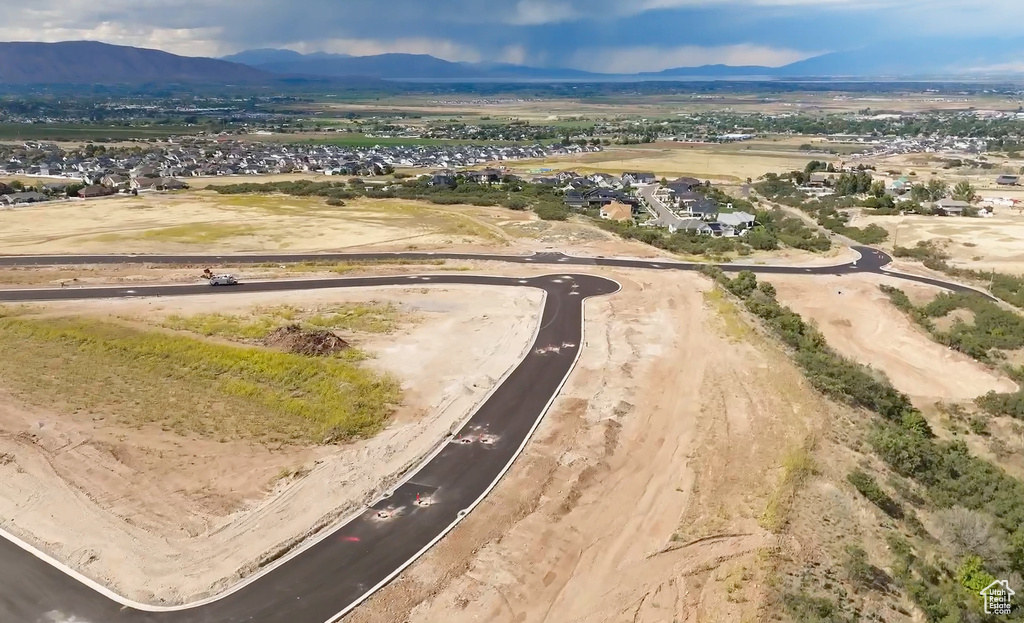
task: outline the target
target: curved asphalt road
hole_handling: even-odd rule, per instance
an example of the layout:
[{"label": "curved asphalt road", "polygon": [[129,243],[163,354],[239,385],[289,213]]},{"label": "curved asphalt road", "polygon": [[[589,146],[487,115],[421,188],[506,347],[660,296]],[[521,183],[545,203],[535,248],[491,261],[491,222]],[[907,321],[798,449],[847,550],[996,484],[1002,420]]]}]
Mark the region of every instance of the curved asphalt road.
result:
[{"label": "curved asphalt road", "polygon": [[[470,260],[493,261],[524,264],[543,264],[673,270],[698,270],[706,264],[668,261],[595,257],[575,257],[556,252],[543,252],[530,255],[468,254],[437,252],[385,252],[377,253],[242,254],[234,255],[103,255],[81,256],[66,255],[36,256],[0,256],[0,266],[37,266],[119,264],[137,263],[212,267],[221,265],[278,264],[320,261],[325,262],[366,261],[400,259],[413,260]],[[902,279],[936,286],[956,291],[974,291],[992,297],[975,289],[953,282],[888,271],[885,267],[893,260],[886,252],[863,246],[853,246],[861,256],[859,260],[835,266],[811,267],[729,264],[718,265],[725,272],[748,270],[761,274],[834,274],[839,275],[863,272],[885,274]],[[300,281],[302,288],[309,288],[314,281]],[[74,298],[66,295],[54,298]],[[292,286],[278,289],[297,289]]]},{"label": "curved asphalt road", "polygon": [[[3,533],[0,539],[0,620],[4,623],[230,623],[247,621],[265,623],[322,623],[335,620],[390,580],[453,527],[495,485],[521,451],[570,372],[580,352],[583,321],[583,299],[616,292],[620,286],[611,280],[591,275],[549,275],[524,279],[447,274],[435,275],[251,282],[223,288],[217,292],[273,291],[434,283],[534,287],[546,291],[540,330],[531,351],[470,419],[433,457],[386,498],[282,561],[268,573],[255,576],[232,592],[202,604],[179,608],[153,608],[125,601]],[[353,254],[202,256],[1,256],[0,266],[145,263],[202,265],[391,259],[464,259],[560,265],[587,265],[666,270],[697,270],[701,264],[603,258],[578,258],[556,253],[515,256],[433,253],[370,253]],[[212,293],[208,284],[191,285],[0,290],[0,302],[96,298],[167,296]],[[862,255],[858,261],[830,267],[743,266],[727,264],[720,267],[731,272],[747,269],[766,274],[844,274],[872,272],[961,291],[972,290],[961,284],[885,271],[890,256],[871,248],[855,247]]]}]

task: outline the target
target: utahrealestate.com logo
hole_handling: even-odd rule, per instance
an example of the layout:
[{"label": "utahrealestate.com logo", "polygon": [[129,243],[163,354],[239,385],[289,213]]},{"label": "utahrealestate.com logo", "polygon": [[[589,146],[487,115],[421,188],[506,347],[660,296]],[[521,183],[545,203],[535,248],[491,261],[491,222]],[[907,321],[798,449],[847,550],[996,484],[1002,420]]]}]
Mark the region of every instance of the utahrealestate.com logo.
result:
[{"label": "utahrealestate.com logo", "polygon": [[979,593],[984,598],[984,609],[986,614],[994,614],[1007,615],[1011,613],[1012,607],[1012,598],[1015,593],[1010,587],[1007,580],[998,580],[993,582]]}]

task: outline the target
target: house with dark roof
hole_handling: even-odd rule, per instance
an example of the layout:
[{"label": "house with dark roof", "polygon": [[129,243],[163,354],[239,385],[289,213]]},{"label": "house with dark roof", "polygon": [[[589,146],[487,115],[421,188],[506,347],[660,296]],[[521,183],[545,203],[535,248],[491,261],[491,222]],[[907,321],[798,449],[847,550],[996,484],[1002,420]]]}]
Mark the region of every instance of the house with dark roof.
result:
[{"label": "house with dark roof", "polygon": [[996,180],[996,184],[1002,186],[1014,186],[1018,185],[1019,181],[1019,176],[1013,175],[1000,175]]},{"label": "house with dark roof", "polygon": [[700,187],[703,184],[695,178],[689,177],[681,177],[668,182],[667,187],[673,190],[677,194],[689,192],[696,188]]},{"label": "house with dark roof", "polygon": [[114,194],[114,190],[108,186],[102,185],[92,185],[82,189],[78,192],[78,196],[82,198],[93,198],[107,196]]},{"label": "house with dark roof", "polygon": [[32,203],[48,201],[49,197],[41,193],[32,191],[8,194],[0,196],[0,203],[7,205],[15,205],[27,203]]},{"label": "house with dark roof", "polygon": [[564,200],[567,207],[571,209],[580,210],[588,207],[588,203],[581,192],[574,190],[567,190],[564,195]]}]

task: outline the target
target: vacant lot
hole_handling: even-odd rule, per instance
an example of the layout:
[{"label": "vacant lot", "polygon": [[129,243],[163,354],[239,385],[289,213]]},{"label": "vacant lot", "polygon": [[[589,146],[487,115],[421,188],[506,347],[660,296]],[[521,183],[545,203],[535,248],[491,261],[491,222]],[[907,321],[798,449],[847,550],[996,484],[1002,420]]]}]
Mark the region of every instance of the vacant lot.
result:
[{"label": "vacant lot", "polygon": [[[133,599],[172,603],[200,596],[254,570],[263,557],[297,542],[368,501],[431,452],[518,360],[533,341],[542,294],[520,289],[433,286],[137,300],[62,303],[44,306],[47,331],[62,331],[67,324],[84,324],[91,331],[103,323],[116,324],[115,338],[128,344],[112,353],[116,340],[83,346],[73,333],[60,351],[45,339],[39,352],[12,358],[8,341],[21,338],[4,327],[0,392],[0,524]],[[265,405],[280,388],[331,393],[340,401],[332,408],[344,410],[355,388],[303,367],[290,368],[286,379],[274,379],[267,350],[244,346],[246,357],[219,375],[217,386],[243,380],[261,384],[260,395],[239,397],[211,385],[205,374],[221,357],[182,361],[136,350],[138,331],[164,324],[181,328],[157,333],[222,352],[243,351],[234,340],[252,340],[280,321],[332,327],[367,357],[356,369],[361,375],[391,375],[401,382],[404,399],[374,437],[326,446],[252,441],[252,435],[206,435],[203,428],[230,424],[243,431],[266,430],[278,425],[277,404]],[[67,388],[56,384],[71,372],[84,375]],[[32,400],[44,390],[56,392],[52,400]],[[22,385],[34,371],[39,384]],[[56,320],[75,313],[75,321]]]},{"label": "vacant lot", "polygon": [[772,276],[767,280],[777,287],[779,301],[788,306],[808,320],[815,320],[831,346],[844,355],[864,364],[872,366],[887,375],[895,387],[913,397],[922,399],[922,406],[938,400],[953,401],[970,400],[991,390],[1003,392],[1013,390],[1016,386],[1012,382],[995,374],[980,363],[935,342],[892,305],[878,287],[878,283],[887,283],[919,296],[934,295],[942,290],[928,286],[906,283],[882,277],[866,276],[827,277],[821,276]]},{"label": "vacant lot", "polygon": [[949,262],[954,266],[1016,274],[1024,274],[1024,245],[1020,244],[1024,236],[1024,217],[1015,209],[1002,208],[991,218],[950,218],[919,216],[864,216],[855,220],[854,225],[861,226],[874,223],[886,228],[890,233],[887,246],[911,247],[922,241],[934,241],[951,256]]},{"label": "vacant lot", "polygon": [[770,141],[762,141],[754,144],[690,145],[675,143],[660,143],[651,145],[609,148],[602,152],[538,161],[526,161],[513,165],[518,169],[548,168],[558,170],[572,170],[583,173],[598,172],[620,174],[624,171],[650,171],[659,176],[670,177],[687,176],[729,182],[742,182],[749,178],[755,179],[769,172],[781,173],[797,169],[802,170],[813,157],[794,150],[791,145],[785,143],[775,144]]},{"label": "vacant lot", "polygon": [[10,210],[0,210],[0,248],[10,254],[81,253],[140,253],[217,251],[222,252],[250,252],[272,250],[311,251],[375,248],[398,249],[503,242],[502,233],[452,209],[442,209],[414,202],[391,200],[354,200],[344,207],[327,206],[323,199],[280,196],[221,196],[198,190],[181,193],[41,204]]}]

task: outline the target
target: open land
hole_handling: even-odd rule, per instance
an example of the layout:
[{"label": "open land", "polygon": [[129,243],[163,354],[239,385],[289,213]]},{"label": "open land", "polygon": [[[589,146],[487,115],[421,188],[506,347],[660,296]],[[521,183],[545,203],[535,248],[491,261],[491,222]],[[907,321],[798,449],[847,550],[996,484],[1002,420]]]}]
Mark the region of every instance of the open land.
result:
[{"label": "open land", "polygon": [[1015,208],[997,208],[995,216],[988,218],[942,218],[911,215],[901,216],[882,216],[864,215],[854,220],[853,224],[859,226],[875,223],[891,232],[886,246],[912,247],[921,242],[934,242],[939,248],[950,256],[949,263],[956,267],[1015,274],[1024,274],[1024,247],[1020,244],[1024,236],[1024,216]]},{"label": "open land", "polygon": [[768,172],[780,173],[803,168],[812,156],[798,152],[791,144],[769,141],[753,143],[719,144],[656,143],[649,145],[615,147],[599,152],[572,157],[561,157],[542,160],[526,160],[514,163],[517,170],[545,169],[576,171],[580,173],[606,172],[620,174],[624,171],[649,171],[668,178],[687,176],[733,183],[742,182],[748,178],[755,179]]},{"label": "open land", "polygon": [[900,288],[912,295],[924,297],[937,295],[942,290],[921,284],[908,284],[884,276],[866,275],[794,277],[796,276],[772,276],[771,282],[777,287],[780,302],[789,306],[805,318],[814,320],[830,344],[847,357],[873,367],[885,374],[896,388],[927,405],[937,401],[964,402],[990,391],[1011,392],[1017,388],[1013,382],[964,355],[935,342],[901,313],[896,313],[877,285],[886,284]]},{"label": "open land", "polygon": [[[175,603],[214,593],[373,498],[434,448],[520,358],[536,330],[540,295],[531,291],[431,286],[43,305],[9,308],[8,327],[35,327],[0,338],[0,353],[34,347],[15,367],[0,365],[0,524],[133,599]],[[857,544],[884,574],[891,572],[887,519],[845,482],[851,469],[886,469],[865,452],[865,413],[823,398],[742,307],[698,274],[600,270],[624,285],[620,294],[587,303],[586,345],[579,364],[514,469],[456,530],[347,619],[359,623],[399,621],[616,622],[761,620],[782,591],[802,591],[815,581],[867,619],[911,622],[915,606],[897,590],[864,591],[844,574],[845,547]],[[0,211],[0,248],[5,253],[168,253],[438,249],[514,253],[552,249],[585,256],[668,257],[652,246],[624,241],[580,221],[546,222],[525,211],[362,198],[334,208],[317,199],[279,196],[221,196],[196,190],[179,194],[43,205]],[[79,352],[77,367],[66,367],[52,327],[127,339],[139,332],[263,354],[259,340],[277,325],[294,321],[335,329],[355,350],[339,359],[372,380],[391,379],[401,388],[395,409],[348,437],[325,440],[323,428],[290,425],[235,408],[232,395],[200,405],[210,421],[189,420],[190,389],[210,401],[210,385],[144,370],[147,392],[95,377],[81,388],[61,388],[61,374],[88,369],[90,355],[107,357],[97,374],[132,373],[110,353]],[[1000,372],[936,343],[877,290],[880,283],[900,286],[916,302],[928,301],[939,290],[873,275],[771,277],[780,301],[816,324],[831,346],[908,394],[943,438],[960,437],[936,403],[964,405],[988,391],[1013,392],[1018,386]],[[747,178],[802,168],[814,155],[799,150],[806,136],[717,145],[651,144],[515,165],[517,170],[643,171],[721,181],[739,195]],[[611,102],[444,105],[451,117],[504,115],[553,123],[572,115],[660,114],[726,105],[736,110],[852,110],[896,106],[908,109],[965,108],[965,101],[822,95],[786,96],[772,104],[746,97],[666,98],[618,110]],[[880,224],[891,232],[888,246],[938,240],[957,266],[1024,274],[1017,210],[1003,209],[992,219],[859,216],[852,225]],[[246,280],[460,270],[518,276],[548,273],[551,268],[468,261],[225,267]],[[197,268],[140,265],[0,269],[0,286],[196,282]],[[992,437],[968,436],[970,450],[1021,476],[1022,427],[1010,418],[991,419]],[[927,156],[878,158],[877,166],[918,176],[944,175],[939,162]],[[846,261],[848,249],[826,257],[790,250],[741,258],[743,262],[819,264]],[[411,97],[389,108],[367,103],[326,106],[325,110],[440,112],[437,103]],[[994,189],[990,170],[966,176],[987,196],[1020,196],[1023,190]],[[178,417],[154,417],[154,391],[175,398]],[[922,508],[921,520],[933,528],[939,517]],[[111,387],[101,398],[82,390]]]},{"label": "open land", "polygon": [[[201,596],[254,569],[259,560],[318,528],[356,509],[428,454],[521,357],[533,338],[541,301],[536,292],[449,288],[384,288],[362,291],[242,295],[163,300],[57,304],[33,307],[31,313],[51,318],[73,316],[80,322],[115,322],[121,325],[191,326],[198,330],[213,325],[210,313],[260,320],[270,309],[315,310],[340,305],[390,304],[396,310],[391,333],[372,333],[364,323],[341,334],[370,357],[359,366],[394,376],[401,384],[405,396],[379,435],[333,446],[267,439],[267,425],[232,421],[239,413],[206,409],[205,429],[146,419],[161,408],[148,395],[123,393],[113,377],[131,372],[108,363],[93,387],[107,394],[102,402],[78,395],[72,388],[41,396],[41,388],[4,382],[0,455],[5,456],[3,505],[4,527],[41,545],[78,569],[134,599],[177,602]],[[172,398],[203,384],[190,374],[145,378],[147,388]],[[25,375],[35,375],[49,365],[43,354],[18,359]],[[64,366],[50,367],[55,378],[72,371]],[[216,333],[207,342],[223,343]]]}]

